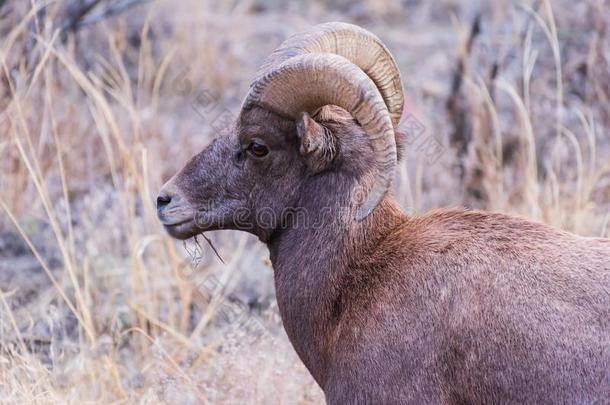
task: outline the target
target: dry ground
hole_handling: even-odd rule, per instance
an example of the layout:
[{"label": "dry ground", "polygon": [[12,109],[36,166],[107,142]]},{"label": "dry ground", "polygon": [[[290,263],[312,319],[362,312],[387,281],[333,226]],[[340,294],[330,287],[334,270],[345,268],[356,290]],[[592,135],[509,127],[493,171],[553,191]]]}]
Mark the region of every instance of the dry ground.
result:
[{"label": "dry ground", "polygon": [[610,4],[606,1],[506,1],[480,2],[401,0],[323,0],[304,3],[260,0],[222,2],[158,0],[119,10],[125,1],[101,1],[101,6],[77,19],[74,6],[87,1],[0,1],[0,382],[1,403],[272,403],[295,404],[320,403],[324,399],[289,345],[278,318],[266,249],[251,236],[231,232],[209,234],[227,265],[222,264],[206,244],[180,244],[167,237],[157,222],[153,202],[159,186],[191,156],[228,127],[261,60],[288,35],[323,21],[340,20],[359,24],[378,34],[387,43],[400,65],[408,98],[403,128],[409,135],[407,161],[400,166],[395,192],[407,211],[417,213],[433,207],[462,205],[521,214],[584,235],[610,235]]}]

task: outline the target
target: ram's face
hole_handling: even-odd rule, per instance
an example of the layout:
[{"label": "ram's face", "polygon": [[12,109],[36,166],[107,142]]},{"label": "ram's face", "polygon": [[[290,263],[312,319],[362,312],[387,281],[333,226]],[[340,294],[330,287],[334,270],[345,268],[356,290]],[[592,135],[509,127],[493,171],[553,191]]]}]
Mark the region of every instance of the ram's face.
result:
[{"label": "ram's face", "polygon": [[[244,229],[256,234],[263,240],[267,240],[297,201],[297,197],[315,199],[320,196],[300,196],[304,186],[311,186],[306,180],[328,170],[347,170],[351,182],[359,181],[364,172],[371,172],[364,192],[358,199],[354,219],[360,221],[367,217],[381,201],[392,183],[397,159],[395,131],[403,109],[404,99],[398,67],[385,46],[372,34],[358,27],[342,23],[327,23],[289,38],[265,60],[243,102],[235,130],[231,135],[220,137],[193,159],[165,185],[158,198],[158,216],[170,234],[183,239],[207,230],[220,229]],[[327,183],[308,188],[312,193],[336,193],[336,187]],[[341,109],[341,119],[335,120],[329,105]],[[317,121],[303,111],[317,115]]]},{"label": "ram's face", "polygon": [[185,239],[207,230],[224,229],[240,229],[254,233],[263,239],[273,230],[298,191],[302,177],[306,175],[306,166],[299,152],[299,142],[294,123],[257,108],[241,115],[233,132],[229,135],[220,136],[201,152],[192,158],[163,188],[158,197],[158,216],[170,235],[180,239]]}]

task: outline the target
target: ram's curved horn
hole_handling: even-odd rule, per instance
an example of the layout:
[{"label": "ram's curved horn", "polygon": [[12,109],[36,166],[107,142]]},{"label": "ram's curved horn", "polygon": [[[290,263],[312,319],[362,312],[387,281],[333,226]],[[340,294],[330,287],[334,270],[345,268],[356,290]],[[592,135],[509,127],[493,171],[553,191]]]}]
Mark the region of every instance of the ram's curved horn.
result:
[{"label": "ram's curved horn", "polygon": [[398,124],[403,110],[404,96],[400,74],[397,64],[388,50],[378,37],[363,28],[348,23],[330,22],[314,26],[311,30],[291,36],[266,58],[259,70],[255,82],[276,66],[295,56],[310,53],[333,53],[344,57],[360,68],[373,80],[382,96],[390,114],[395,129]]},{"label": "ram's curved horn", "polygon": [[242,111],[257,106],[268,109],[284,116],[296,118],[299,113],[305,111],[311,113],[323,105],[336,105],[345,109],[355,118],[370,138],[372,148],[375,154],[376,176],[371,189],[356,214],[356,219],[360,221],[370,214],[379,203],[391,185],[397,160],[397,153],[392,120],[385,102],[376,85],[361,69],[342,56],[329,53],[315,53],[295,56],[263,73],[251,86],[242,106]]}]

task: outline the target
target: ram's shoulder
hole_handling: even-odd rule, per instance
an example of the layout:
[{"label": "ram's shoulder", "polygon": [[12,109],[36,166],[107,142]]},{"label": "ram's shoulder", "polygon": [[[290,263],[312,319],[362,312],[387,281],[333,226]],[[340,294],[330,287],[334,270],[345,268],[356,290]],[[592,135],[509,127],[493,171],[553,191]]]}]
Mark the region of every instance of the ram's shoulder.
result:
[{"label": "ram's shoulder", "polygon": [[591,247],[591,243],[582,243],[583,238],[540,222],[530,220],[520,216],[481,211],[461,209],[437,209],[418,216],[410,217],[390,232],[378,248],[388,256],[393,255],[403,261],[407,260],[417,261],[444,258],[453,262],[492,255],[507,257],[517,255],[546,255],[580,248],[586,249]]},{"label": "ram's shoulder", "polygon": [[500,240],[512,241],[516,243],[523,239],[554,240],[574,240],[580,237],[568,232],[551,226],[547,224],[517,215],[457,208],[453,209],[439,209],[430,211],[420,216],[414,217],[411,222],[401,229],[402,234],[413,230],[443,238],[458,238],[469,237],[476,241],[484,238],[491,241]]}]

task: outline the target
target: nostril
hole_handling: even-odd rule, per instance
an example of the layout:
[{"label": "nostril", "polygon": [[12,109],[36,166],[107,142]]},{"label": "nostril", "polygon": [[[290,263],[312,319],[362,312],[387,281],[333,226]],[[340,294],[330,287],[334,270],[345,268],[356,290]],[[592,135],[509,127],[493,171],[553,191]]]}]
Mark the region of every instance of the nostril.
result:
[{"label": "nostril", "polygon": [[157,198],[157,209],[159,209],[166,206],[171,202],[172,198],[168,193],[162,191]]}]

